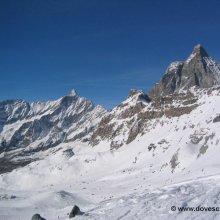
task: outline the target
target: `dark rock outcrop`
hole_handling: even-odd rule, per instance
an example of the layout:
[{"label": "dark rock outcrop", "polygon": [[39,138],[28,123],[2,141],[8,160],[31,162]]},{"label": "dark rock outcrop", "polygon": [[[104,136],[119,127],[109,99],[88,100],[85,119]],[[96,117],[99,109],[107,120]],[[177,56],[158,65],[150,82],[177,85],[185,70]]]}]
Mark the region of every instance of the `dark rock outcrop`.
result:
[{"label": "dark rock outcrop", "polygon": [[69,158],[75,155],[72,149],[68,149],[64,151],[63,150],[63,155],[64,155],[68,158]]},{"label": "dark rock outcrop", "polygon": [[213,119],[213,121],[214,123],[219,122],[220,122],[220,115],[219,115],[217,116]]},{"label": "dark rock outcrop", "polygon": [[29,158],[21,160],[13,160],[13,158],[3,157],[4,158],[0,158],[0,174],[10,172],[14,169],[21,167],[23,167],[27,165],[36,160],[36,159],[34,160]]},{"label": "dark rock outcrop", "polygon": [[69,218],[73,218],[77,215],[81,215],[84,213],[82,212],[81,212],[80,208],[76,205],[75,204],[69,215]]},{"label": "dark rock outcrop", "polygon": [[40,214],[36,214],[32,216],[31,220],[46,220],[46,219],[41,217]]}]

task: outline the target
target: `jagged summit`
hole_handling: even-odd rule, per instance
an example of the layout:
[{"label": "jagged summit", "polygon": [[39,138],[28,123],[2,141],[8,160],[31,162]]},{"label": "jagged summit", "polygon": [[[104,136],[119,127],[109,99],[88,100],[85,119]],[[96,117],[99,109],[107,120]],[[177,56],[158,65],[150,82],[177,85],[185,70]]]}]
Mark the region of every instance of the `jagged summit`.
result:
[{"label": "jagged summit", "polygon": [[147,94],[144,93],[144,91],[135,89],[131,89],[128,96],[127,100],[129,103],[132,99],[135,100],[135,103],[139,101],[146,103],[150,102],[150,99]]},{"label": "jagged summit", "polygon": [[170,94],[177,91],[184,90],[188,89],[194,86],[201,88],[209,88],[215,85],[220,84],[220,65],[212,58],[208,54],[204,48],[199,44],[194,47],[193,51],[186,61],[182,62],[178,61],[179,62],[172,62],[167,69],[161,80],[156,84],[148,94],[151,98],[157,96],[165,95]]},{"label": "jagged summit", "polygon": [[128,98],[140,93],[144,92],[143,91],[135,89],[131,89],[129,92]]},{"label": "jagged summit", "polygon": [[198,61],[200,60],[201,62],[204,58],[209,57],[208,53],[206,51],[201,45],[202,44],[197,44],[194,48],[192,52],[188,58],[185,62],[188,64],[192,61],[194,60]]},{"label": "jagged summit", "polygon": [[78,94],[76,90],[74,89],[72,89],[69,95],[70,96],[78,96]]},{"label": "jagged summit", "polygon": [[201,44],[197,44],[194,48],[192,53],[194,54],[198,54],[202,56],[203,57],[208,57],[209,56],[205,49],[203,48]]},{"label": "jagged summit", "polygon": [[[96,124],[100,121],[102,116],[105,112],[105,109],[99,106],[95,106],[91,101],[83,97],[78,97],[76,92],[74,89],[70,95],[62,97],[57,100],[53,101],[28,103],[22,100],[6,101],[0,102],[0,154],[3,152],[10,152],[10,155],[16,154],[17,150],[22,151],[22,154],[27,154],[31,153],[33,157],[35,153],[52,148],[60,144],[78,140],[86,142],[90,136]],[[13,165],[11,168],[7,166],[1,170],[7,171],[13,169]],[[5,156],[5,160],[9,160],[12,158]],[[29,158],[26,162],[28,163],[33,160]],[[16,162],[15,165],[19,166],[21,162]]]}]

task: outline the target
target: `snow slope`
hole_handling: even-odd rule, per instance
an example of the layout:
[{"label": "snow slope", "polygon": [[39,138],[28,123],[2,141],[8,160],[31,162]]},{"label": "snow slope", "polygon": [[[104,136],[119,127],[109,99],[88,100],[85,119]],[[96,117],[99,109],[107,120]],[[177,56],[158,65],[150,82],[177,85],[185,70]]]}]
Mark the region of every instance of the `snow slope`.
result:
[{"label": "snow slope", "polygon": [[[67,219],[73,205],[77,204],[86,214],[76,217],[76,219],[220,219],[219,212],[195,212],[190,211],[186,212],[172,211],[171,206],[182,207],[220,207],[220,186],[219,182],[220,174],[219,170],[220,164],[219,158],[220,148],[219,140],[220,130],[218,117],[220,113],[220,90],[218,86],[208,89],[198,89],[192,88],[190,92],[198,98],[196,102],[197,107],[189,113],[174,117],[167,115],[148,121],[145,132],[138,134],[134,141],[124,145],[116,150],[110,150],[110,142],[104,139],[100,140],[99,144],[93,147],[79,141],[64,143],[44,151],[36,152],[36,156],[43,159],[36,161],[22,168],[0,175],[0,219],[16,219],[29,220],[34,213],[39,213],[48,220]],[[117,136],[117,140],[124,140],[123,132]],[[143,111],[151,107],[146,103]],[[172,104],[178,106],[178,102]]]}]

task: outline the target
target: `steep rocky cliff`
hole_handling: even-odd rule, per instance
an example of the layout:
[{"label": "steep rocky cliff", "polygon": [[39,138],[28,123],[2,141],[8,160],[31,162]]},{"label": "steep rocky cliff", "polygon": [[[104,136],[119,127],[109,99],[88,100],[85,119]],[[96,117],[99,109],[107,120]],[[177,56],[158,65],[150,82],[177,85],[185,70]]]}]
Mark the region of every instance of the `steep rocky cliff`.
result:
[{"label": "steep rocky cliff", "polygon": [[148,94],[151,98],[160,95],[165,95],[180,91],[186,89],[188,89],[193,86],[196,86],[200,88],[207,88],[211,87],[220,83],[220,65],[212,58],[208,54],[205,50],[201,45],[196,45],[192,53],[185,62],[179,62],[179,61],[171,63],[167,69],[161,80],[150,90]]}]

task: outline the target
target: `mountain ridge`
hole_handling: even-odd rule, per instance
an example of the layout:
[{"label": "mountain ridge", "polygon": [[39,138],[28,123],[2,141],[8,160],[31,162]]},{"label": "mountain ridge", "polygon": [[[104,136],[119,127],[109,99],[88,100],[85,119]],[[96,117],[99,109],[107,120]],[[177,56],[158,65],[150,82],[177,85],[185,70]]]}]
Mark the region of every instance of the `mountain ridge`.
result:
[{"label": "mountain ridge", "polygon": [[[138,137],[143,135],[151,128],[150,124],[163,117],[171,118],[189,114],[199,106],[198,102],[199,98],[195,92],[195,88],[202,89],[207,89],[207,93],[220,83],[215,77],[209,66],[218,67],[219,64],[212,59],[201,45],[194,46],[192,53],[184,63],[180,61],[171,63],[160,81],[147,94],[140,90],[131,90],[126,100],[112,110],[108,112],[100,106],[94,106],[92,102],[83,97],[79,97],[76,91],[72,90],[70,94],[54,101],[40,102],[29,103],[23,100],[10,100],[0,102],[0,153],[5,153],[2,157],[10,161],[21,158],[25,155],[35,154],[40,151],[44,151],[50,148],[56,147],[63,143],[68,143],[73,144],[78,141],[85,142],[94,148],[105,140],[108,144],[110,150],[115,150],[132,142]],[[34,155],[32,159],[38,159]],[[12,151],[13,153],[6,153]]]},{"label": "mountain ridge", "polygon": [[[79,140],[86,142],[103,114],[107,111],[102,106],[96,106],[90,101],[85,98],[79,96],[75,93],[71,93],[71,94],[54,101],[42,102],[34,102],[30,104],[22,100],[13,100],[0,102],[0,121],[1,125],[0,140],[0,153],[7,152],[4,155],[4,161],[8,158],[10,161],[14,159],[17,161],[25,155],[29,155],[32,153],[34,159],[34,154],[39,151],[43,151],[56,146],[62,143],[66,143]],[[17,164],[24,164],[22,162]]]}]

